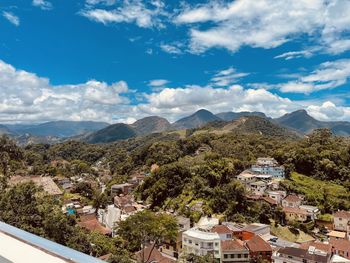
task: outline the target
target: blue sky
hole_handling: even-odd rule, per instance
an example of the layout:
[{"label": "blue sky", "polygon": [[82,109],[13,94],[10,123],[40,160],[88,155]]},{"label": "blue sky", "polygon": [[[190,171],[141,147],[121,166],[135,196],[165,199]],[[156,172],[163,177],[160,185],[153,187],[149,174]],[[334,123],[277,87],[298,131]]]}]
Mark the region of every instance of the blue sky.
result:
[{"label": "blue sky", "polygon": [[262,111],[273,118],[303,107],[314,117],[324,120],[350,120],[349,82],[350,72],[350,1],[344,0],[242,0],[230,1],[208,0],[204,1],[126,0],[1,0],[0,8],[0,122],[39,122],[62,119],[73,120],[101,120],[111,122],[130,122],[147,115],[162,115],[172,121],[204,107],[216,113],[224,111]]}]

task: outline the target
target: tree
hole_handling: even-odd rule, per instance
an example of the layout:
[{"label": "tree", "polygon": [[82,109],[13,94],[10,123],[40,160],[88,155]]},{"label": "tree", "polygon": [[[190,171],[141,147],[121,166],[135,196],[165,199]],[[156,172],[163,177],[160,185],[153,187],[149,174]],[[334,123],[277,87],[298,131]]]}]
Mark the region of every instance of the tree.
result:
[{"label": "tree", "polygon": [[[158,246],[161,242],[165,240],[170,241],[175,241],[177,236],[178,230],[178,225],[176,219],[171,215],[163,213],[159,213],[157,214],[148,210],[144,210],[133,215],[129,217],[124,221],[120,222],[116,232],[125,240],[130,251],[137,251],[141,249],[143,250],[147,244],[154,244],[153,247]],[[145,257],[143,263],[146,260]]]},{"label": "tree", "polygon": [[80,182],[75,186],[74,191],[75,193],[79,193],[80,195],[85,197],[89,199],[91,199],[93,197],[94,191],[91,186],[92,185],[87,182]]}]

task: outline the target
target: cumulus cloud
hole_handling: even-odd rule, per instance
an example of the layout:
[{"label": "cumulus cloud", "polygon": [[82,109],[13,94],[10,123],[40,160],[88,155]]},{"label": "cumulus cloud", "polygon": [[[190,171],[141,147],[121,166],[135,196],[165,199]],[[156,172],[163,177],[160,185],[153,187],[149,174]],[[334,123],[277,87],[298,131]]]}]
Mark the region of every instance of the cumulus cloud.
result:
[{"label": "cumulus cloud", "polygon": [[311,105],[306,108],[310,115],[319,120],[327,121],[342,120],[349,120],[350,118],[350,108],[348,107],[340,106],[336,106],[333,102],[329,101],[327,101],[319,105]]},{"label": "cumulus cloud", "polygon": [[340,86],[346,83],[350,76],[350,59],[342,59],[334,61],[330,61],[322,63],[316,70],[305,76],[301,76],[298,80],[289,82],[285,84],[280,84],[280,90],[283,92],[306,93],[309,93],[321,90],[335,88]]},{"label": "cumulus cloud", "polygon": [[[302,108],[306,109],[316,118],[324,120],[350,120],[350,108],[332,100],[320,101],[297,101],[277,95],[262,86],[256,86],[256,88],[245,88],[240,85],[232,85],[225,87],[215,86],[211,83],[205,86],[189,85],[184,87],[155,89],[149,94],[132,92],[125,81],[120,81],[110,84],[92,79],[84,83],[71,85],[59,85],[53,86],[48,79],[26,71],[17,69],[10,65],[0,60],[0,122],[41,122],[53,120],[89,120],[113,122],[132,122],[140,118],[151,115],[158,115],[168,118],[172,121],[192,113],[198,109],[205,108],[216,113],[226,111],[261,111],[272,117],[278,117],[286,113]],[[312,80],[319,79],[327,81],[334,78],[327,77],[320,71],[331,66],[328,65],[317,70],[309,76]],[[166,85],[167,80],[157,79],[148,83],[154,86]],[[217,73],[225,76],[237,72],[230,68]],[[135,104],[130,96],[141,96],[142,100]]]},{"label": "cumulus cloud", "polygon": [[[312,39],[319,45],[329,52],[339,53],[349,49],[349,43],[346,39],[350,32],[348,25],[350,24],[350,2],[346,0],[302,0],[298,1],[290,0],[279,1],[273,0],[239,0],[227,2],[212,0],[205,4],[192,6],[186,5],[183,9],[174,19],[174,23],[181,25],[185,24],[190,26],[191,49],[193,53],[200,53],[214,47],[225,48],[232,52],[236,52],[240,47],[245,46],[263,48],[267,49],[279,46],[298,37],[308,36]],[[288,58],[310,54],[300,53],[294,53],[286,54],[282,57]]]},{"label": "cumulus cloud", "polygon": [[161,91],[145,95],[147,103],[138,105],[138,109],[146,114],[151,115],[163,114],[167,116],[172,120],[176,120],[178,117],[190,114],[199,109],[205,108],[214,112],[229,111],[262,111],[272,116],[279,116],[285,113],[298,108],[299,106],[291,101],[287,98],[283,98],[268,91],[263,89],[245,89],[241,86],[237,85],[230,86],[229,88],[216,88],[209,86],[204,87],[194,85],[181,88],[166,88]]},{"label": "cumulus cloud", "polygon": [[16,26],[19,26],[20,24],[20,19],[19,17],[15,15],[11,12],[4,11],[2,14],[4,18],[5,18],[11,23]]},{"label": "cumulus cloud", "polygon": [[114,1],[105,1],[91,0],[86,3],[88,3],[87,8],[81,11],[80,14],[85,17],[93,21],[105,24],[116,23],[135,23],[138,27],[145,28],[149,28],[156,27],[160,28],[164,27],[164,25],[159,17],[161,16],[165,16],[164,5],[160,0],[155,0],[144,3],[143,1],[139,0],[127,0],[121,1],[121,4],[112,9],[99,8],[95,8],[95,4],[103,3],[113,7],[118,4]]},{"label": "cumulus cloud", "polygon": [[15,121],[39,121],[65,119],[66,120],[99,120],[112,121],[116,113],[128,112],[129,99],[123,95],[129,91],[127,83],[123,81],[116,82],[110,85],[104,82],[93,80],[81,84],[52,86],[47,78],[43,78],[23,70],[18,70],[12,66],[0,60],[0,119],[2,122]]},{"label": "cumulus cloud", "polygon": [[32,5],[40,8],[43,10],[51,10],[53,7],[52,3],[48,1],[44,0],[33,0],[32,3]]}]

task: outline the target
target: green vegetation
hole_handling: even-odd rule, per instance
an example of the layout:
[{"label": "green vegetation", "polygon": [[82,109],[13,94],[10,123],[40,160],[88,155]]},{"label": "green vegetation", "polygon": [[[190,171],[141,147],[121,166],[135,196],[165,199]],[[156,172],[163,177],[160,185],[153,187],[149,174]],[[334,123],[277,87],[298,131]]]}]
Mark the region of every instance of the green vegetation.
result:
[{"label": "green vegetation", "polygon": [[305,176],[294,172],[291,175],[289,179],[283,182],[283,186],[289,191],[305,195],[306,200],[309,204],[318,206],[324,213],[332,213],[332,211],[336,211],[338,209],[350,209],[350,202],[349,198],[350,194],[350,191],[343,186],[333,183],[315,179],[314,178]]},{"label": "green vegetation", "polygon": [[314,238],[308,234],[300,230],[293,228],[290,227],[273,224],[271,224],[271,233],[276,236],[280,238],[288,241],[293,242],[303,243],[309,241],[314,240]]}]

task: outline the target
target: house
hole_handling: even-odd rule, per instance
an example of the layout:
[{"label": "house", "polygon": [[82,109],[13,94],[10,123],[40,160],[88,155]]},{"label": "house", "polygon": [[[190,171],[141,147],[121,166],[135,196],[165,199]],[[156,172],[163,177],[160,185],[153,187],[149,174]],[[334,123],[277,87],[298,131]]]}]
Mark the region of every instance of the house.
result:
[{"label": "house", "polygon": [[290,207],[283,207],[283,210],[286,216],[287,221],[293,221],[304,222],[310,219],[310,215],[306,210],[298,208]]},{"label": "house", "polygon": [[242,241],[238,240],[222,240],[221,243],[221,262],[224,263],[235,263],[233,262],[242,263],[249,263],[250,261],[249,251],[244,245]]},{"label": "house", "polygon": [[339,239],[331,239],[329,242],[332,248],[332,253],[345,258],[350,259],[350,242],[349,240]]},{"label": "house", "polygon": [[258,182],[253,182],[249,184],[249,187],[252,192],[256,195],[260,195],[260,196],[264,194],[264,193],[267,188],[267,183],[263,181],[256,181]]},{"label": "house", "polygon": [[331,255],[332,254],[317,250],[312,247],[311,246],[309,250],[305,249],[292,247],[287,247],[285,248],[280,248],[279,250],[275,251],[272,257],[273,262],[276,263],[329,263],[331,259]]},{"label": "house", "polygon": [[220,237],[218,233],[214,233],[206,229],[198,227],[194,227],[182,233],[182,248],[183,254],[194,254],[200,256],[204,256],[208,254],[212,254],[215,259],[220,260],[221,258],[221,242]]},{"label": "house", "polygon": [[347,232],[347,237],[350,241],[350,212],[348,211],[338,211],[333,214],[333,216],[334,230]]},{"label": "house", "polygon": [[255,174],[248,170],[246,170],[244,171],[237,176],[237,180],[238,180],[243,184],[249,184],[255,181],[256,179],[256,174]]},{"label": "house", "polygon": [[121,210],[113,205],[108,205],[106,209],[99,209],[98,213],[99,215],[99,222],[105,225],[109,230],[113,231],[115,224],[121,220]]},{"label": "house", "polygon": [[111,196],[114,197],[114,196],[122,194],[127,195],[131,193],[134,189],[134,185],[129,183],[126,183],[122,184],[115,184],[111,186]]},{"label": "house", "polygon": [[24,183],[33,182],[36,186],[40,187],[51,196],[58,197],[62,196],[63,193],[52,179],[51,177],[28,176],[12,176],[11,178],[10,176],[9,184],[12,186],[16,185],[20,183]]},{"label": "house", "polygon": [[232,240],[233,236],[233,231],[231,229],[224,225],[215,225],[211,230],[211,232],[219,234],[220,238],[220,240]]},{"label": "house", "polygon": [[150,246],[146,246],[144,249],[137,252],[136,252],[134,257],[136,261],[136,262],[145,263],[175,263],[176,261],[177,260],[169,257],[168,257],[162,253],[153,245],[148,245]]},{"label": "house", "polygon": [[313,247],[316,250],[322,251],[328,253],[332,253],[332,245],[329,243],[323,243],[319,241],[311,241],[303,243],[300,246],[300,248],[308,250]]},{"label": "house", "polygon": [[134,197],[131,195],[121,195],[119,196],[115,196],[114,199],[114,205],[118,208],[122,210],[129,206],[133,206],[134,202]]},{"label": "house", "polygon": [[258,235],[254,235],[251,239],[246,242],[246,246],[249,250],[251,260],[256,261],[261,259],[262,260],[266,260],[270,262],[271,262],[272,250],[270,244],[266,242],[263,238]]},{"label": "house", "polygon": [[301,206],[302,201],[301,197],[297,196],[297,195],[292,194],[290,195],[289,195],[282,200],[282,207],[295,208],[299,208],[300,204]]},{"label": "house", "polygon": [[86,229],[92,232],[96,232],[105,235],[110,235],[112,231],[102,226],[98,221],[95,215],[96,214],[90,214],[88,215],[80,216],[80,220],[77,224],[81,227]]},{"label": "house", "polygon": [[286,191],[267,191],[266,193],[268,197],[269,197],[274,200],[279,204],[281,204],[283,199],[287,196]]},{"label": "house", "polygon": [[283,166],[279,166],[278,162],[273,158],[258,158],[255,165],[252,165],[251,170],[256,173],[268,175],[270,175],[274,178],[279,179],[284,179],[285,177],[285,170]]},{"label": "house", "polygon": [[320,212],[319,208],[315,206],[305,205],[300,205],[299,208],[307,211],[309,218],[309,219],[313,220],[313,221],[317,219],[317,217],[320,213]]}]

